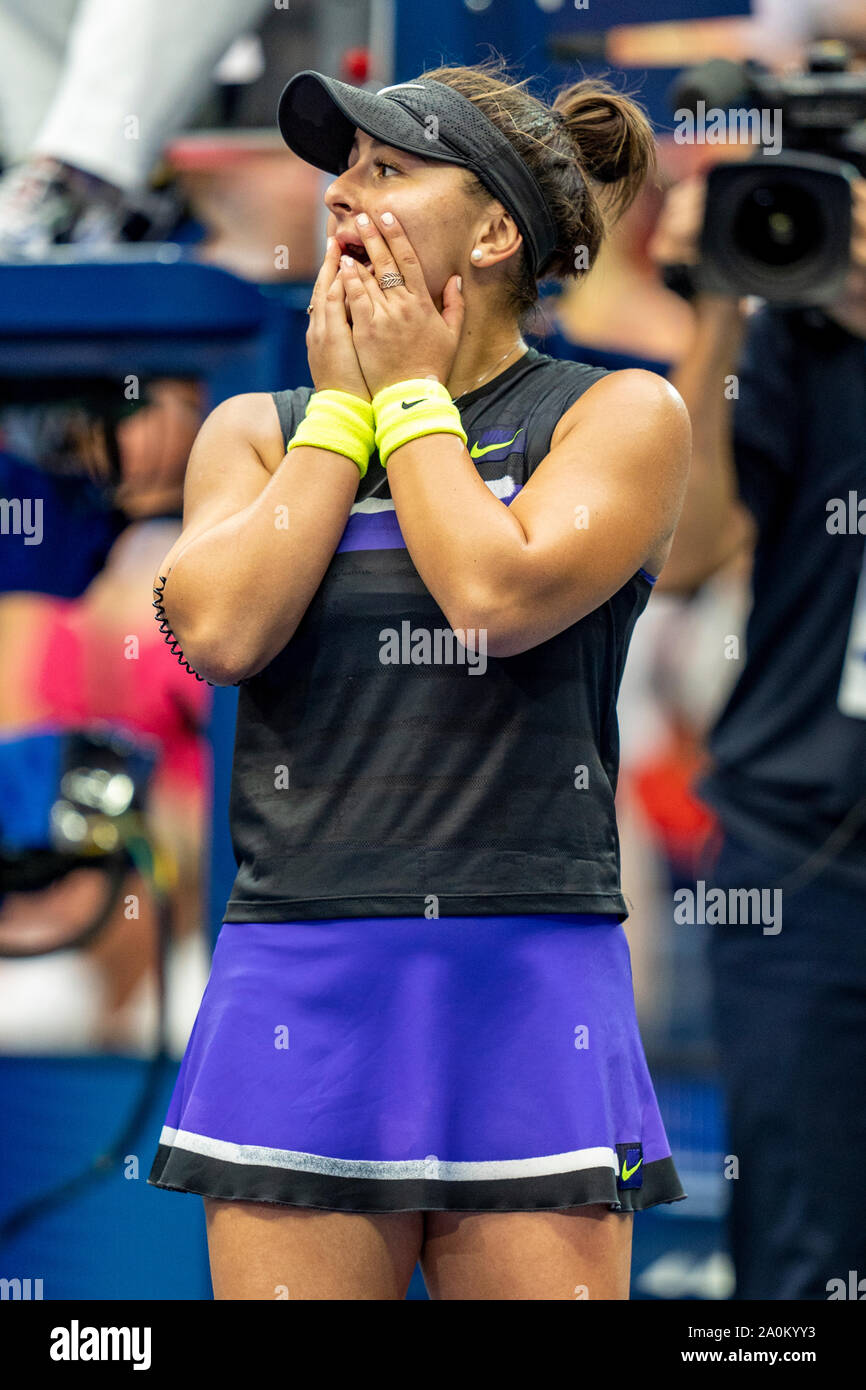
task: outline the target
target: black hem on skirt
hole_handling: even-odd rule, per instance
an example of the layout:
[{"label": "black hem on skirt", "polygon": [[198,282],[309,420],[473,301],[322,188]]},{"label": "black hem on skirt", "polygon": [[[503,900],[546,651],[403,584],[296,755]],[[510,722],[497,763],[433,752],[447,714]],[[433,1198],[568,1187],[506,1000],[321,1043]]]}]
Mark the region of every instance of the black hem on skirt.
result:
[{"label": "black hem on skirt", "polygon": [[147,1182],[155,1187],[230,1200],[245,1200],[293,1206],[357,1212],[446,1211],[521,1211],[561,1209],[590,1204],[606,1204],[614,1211],[627,1213],[686,1198],[671,1156],[644,1164],[642,1186],[621,1188],[612,1167],[602,1166],[551,1175],[506,1179],[451,1181],[424,1179],[357,1178],[232,1162],[160,1143]]}]

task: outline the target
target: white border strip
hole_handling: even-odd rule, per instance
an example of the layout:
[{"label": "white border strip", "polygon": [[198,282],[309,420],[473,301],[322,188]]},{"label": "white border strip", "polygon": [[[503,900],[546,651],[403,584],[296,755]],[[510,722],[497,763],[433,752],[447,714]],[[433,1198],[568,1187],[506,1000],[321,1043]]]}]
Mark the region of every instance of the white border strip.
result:
[{"label": "white border strip", "polygon": [[358,502],[354,503],[350,510],[350,515],[359,513],[374,514],[389,511],[395,511],[395,505],[393,500],[387,499],[368,498]]},{"label": "white border strip", "polygon": [[410,1179],[437,1179],[443,1181],[472,1181],[536,1177],[602,1167],[618,1171],[617,1157],[611,1148],[602,1146],[531,1158],[506,1160],[455,1162],[440,1161],[435,1154],[419,1160],[391,1161],[341,1159],[295,1151],[234,1143],[164,1126],[160,1135],[160,1144],[181,1149],[226,1162],[316,1173],[328,1176],[401,1180]]},{"label": "white border strip", "polygon": [[[395,511],[395,505],[392,499],[367,498],[361,501],[354,503],[350,509],[350,515],[359,514],[374,514],[390,511]],[[518,487],[511,475],[506,475],[500,478],[483,480],[488,488],[498,499],[503,500],[516,492]]]}]

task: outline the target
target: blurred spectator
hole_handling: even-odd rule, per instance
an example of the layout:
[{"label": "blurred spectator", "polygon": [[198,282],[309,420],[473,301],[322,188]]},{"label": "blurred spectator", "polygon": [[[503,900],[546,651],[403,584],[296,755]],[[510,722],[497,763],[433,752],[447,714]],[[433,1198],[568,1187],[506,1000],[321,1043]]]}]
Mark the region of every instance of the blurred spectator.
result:
[{"label": "blurred spectator", "polygon": [[237,37],[255,26],[272,5],[268,0],[174,0],[52,0],[46,5],[26,0],[0,0],[0,144],[6,169],[0,181],[0,258],[39,259],[53,243],[68,242],[104,245],[145,235],[156,239],[173,226],[179,212],[174,197],[148,189],[148,180],[165,144],[206,93],[216,64]]},{"label": "blurred spectator", "polygon": [[[691,316],[687,304],[662,283],[647,247],[661,207],[663,193],[657,186],[647,183],[632,206],[603,243],[591,275],[584,280],[567,285],[557,301],[557,318],[562,332],[569,340],[665,364],[678,357],[689,334]],[[665,145],[659,147],[660,170],[663,174],[668,162]]]},{"label": "blurred spectator", "polygon": [[673,923],[672,894],[679,884],[693,882],[707,845],[716,833],[716,818],[694,793],[693,780],[705,763],[704,737],[727,697],[737,673],[737,663],[725,659],[718,642],[718,632],[741,635],[746,621],[748,568],[738,563],[728,565],[691,601],[671,593],[655,593],[633,635],[617,703],[621,753],[617,800],[624,889],[631,912],[625,926],[631,951],[636,1000],[642,1033],[654,1055],[688,1070],[708,1064],[712,1044],[708,1023],[708,981],[697,937],[684,938]]},{"label": "blurred spectator", "polygon": [[[151,585],[156,567],[181,530],[183,477],[189,452],[205,411],[203,394],[197,384],[166,379],[152,383],[139,410],[117,425],[121,472],[112,497],[129,521],[110,547],[103,567],[76,598],[21,591],[0,596],[0,652],[5,676],[0,692],[0,739],[22,739],[36,731],[68,731],[119,728],[156,747],[157,759],[145,809],[150,832],[172,865],[176,881],[172,894],[173,939],[168,972],[170,1045],[182,1052],[206,978],[209,944],[202,928],[202,852],[210,807],[211,777],[205,731],[210,708],[210,690],[180,666],[154,620]],[[156,1023],[155,907],[146,880],[130,868],[118,903],[103,931],[83,948],[25,959],[0,959],[0,1049],[7,1051],[150,1050]],[[78,867],[43,890],[8,893],[0,904],[0,949],[72,931],[91,919],[105,892],[102,871]],[[79,430],[81,467],[105,479],[110,469],[98,429]],[[125,908],[129,893],[139,898],[139,915],[128,917]],[[51,557],[43,555],[43,565],[50,574]]]},{"label": "blurred spectator", "polygon": [[[719,816],[724,834],[710,882],[730,902],[731,892],[761,893],[761,919],[735,913],[710,921],[709,950],[718,1056],[729,1115],[731,1152],[739,1166],[731,1185],[731,1231],[737,1299],[826,1299],[831,1281],[866,1263],[858,1186],[838,1173],[839,1156],[859,1153],[866,1139],[863,1107],[851,1106],[849,1078],[866,1069],[866,708],[843,707],[839,679],[857,655],[855,604],[864,551],[863,532],[834,533],[827,520],[831,498],[856,496],[864,478],[863,419],[866,408],[866,179],[852,183],[853,223],[850,270],[843,295],[821,308],[796,309],[763,302],[754,313],[735,297],[697,293],[692,342],[670,378],[692,414],[694,450],[688,494],[659,590],[692,594],[738,550],[754,548],[753,597],[741,674],[710,736],[712,768],[699,787]],[[706,183],[693,177],[671,191],[653,243],[660,264],[694,265],[698,259]],[[773,905],[773,935],[765,934],[764,895]]]}]

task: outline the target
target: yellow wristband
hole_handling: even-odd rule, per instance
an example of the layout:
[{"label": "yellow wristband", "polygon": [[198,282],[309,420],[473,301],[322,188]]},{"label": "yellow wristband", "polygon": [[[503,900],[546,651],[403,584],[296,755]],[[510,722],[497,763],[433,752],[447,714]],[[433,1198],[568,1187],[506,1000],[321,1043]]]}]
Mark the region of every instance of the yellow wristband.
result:
[{"label": "yellow wristband", "polygon": [[356,463],[362,479],[366,473],[370,456],[375,446],[374,421],[372,403],[348,392],[332,389],[315,392],[310,396],[304,417],[287,447],[287,451],[301,445],[309,445],[345,455]]},{"label": "yellow wristband", "polygon": [[380,462],[384,469],[390,456],[398,447],[412,439],[426,435],[445,432],[456,434],[466,443],[467,436],[462,426],[459,412],[446,387],[435,379],[413,378],[384,387],[374,397],[372,402],[375,430],[375,442]]}]

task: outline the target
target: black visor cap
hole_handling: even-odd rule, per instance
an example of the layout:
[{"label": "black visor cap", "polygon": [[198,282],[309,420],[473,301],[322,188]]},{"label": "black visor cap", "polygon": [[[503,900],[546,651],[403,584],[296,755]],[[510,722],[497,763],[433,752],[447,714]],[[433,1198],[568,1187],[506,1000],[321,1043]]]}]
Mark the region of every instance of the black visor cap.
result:
[{"label": "black visor cap", "polygon": [[336,176],[345,170],[357,127],[386,145],[428,158],[453,163],[470,169],[515,218],[536,274],[557,245],[556,229],[543,195],[533,175],[506,138],[470,100],[447,85],[431,79],[418,79],[372,92],[307,69],[295,75],[285,86],[278,104],[278,126],[287,145],[303,160]]}]

